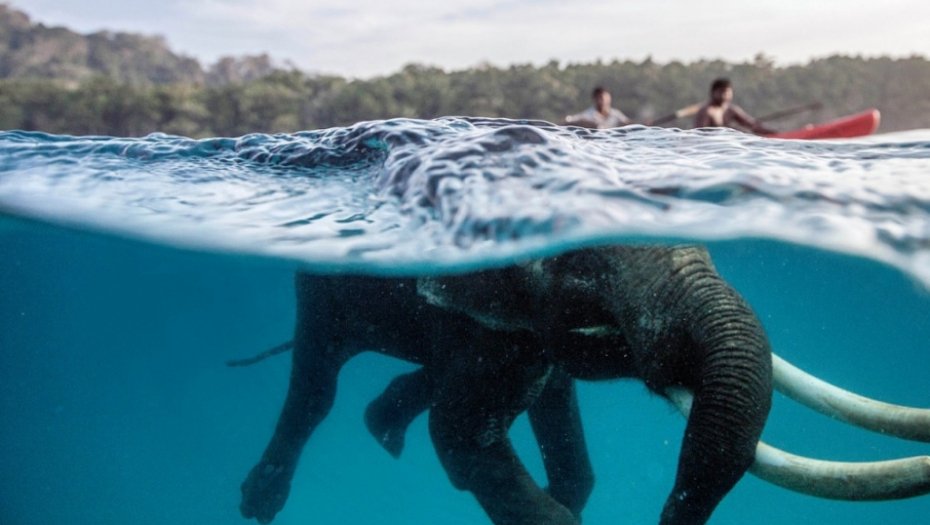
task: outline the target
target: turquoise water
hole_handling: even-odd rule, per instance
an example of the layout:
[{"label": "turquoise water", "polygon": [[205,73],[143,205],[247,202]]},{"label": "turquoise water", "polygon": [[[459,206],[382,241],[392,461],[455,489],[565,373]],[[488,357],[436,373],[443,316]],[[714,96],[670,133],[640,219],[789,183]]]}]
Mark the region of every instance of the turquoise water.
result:
[{"label": "turquoise water", "polygon": [[[766,140],[730,132],[704,133],[638,128],[592,133],[498,121],[450,119],[438,121],[393,121],[304,134],[196,141],[160,135],[139,139],[57,137],[32,133],[0,132],[0,312],[0,524],[247,523],[238,513],[239,485],[266,445],[285,394],[290,363],[285,355],[242,370],[224,367],[227,359],[251,355],[290,338],[294,322],[293,273],[297,266],[410,275],[479,268],[592,242],[665,239],[706,241],[721,273],[747,298],[765,324],[775,351],[797,365],[844,388],[887,401],[930,408],[930,296],[927,292],[930,184],[930,132],[835,143]],[[287,505],[273,523],[488,524],[472,496],[451,488],[428,440],[424,417],[414,421],[403,456],[396,461],[378,447],[361,422],[364,406],[409,364],[367,353],[350,362],[341,376],[337,404],[306,447]],[[634,381],[581,385],[581,406],[597,480],[584,523],[655,523],[672,483],[684,420],[665,403]],[[930,509],[930,497],[883,503],[835,502],[798,495],[747,476],[718,508],[710,523],[923,523]],[[930,446],[879,436],[829,420],[778,395],[763,439],[794,453],[837,460],[878,460],[930,453]],[[542,480],[542,467],[524,419],[511,432],[530,470]]]}]

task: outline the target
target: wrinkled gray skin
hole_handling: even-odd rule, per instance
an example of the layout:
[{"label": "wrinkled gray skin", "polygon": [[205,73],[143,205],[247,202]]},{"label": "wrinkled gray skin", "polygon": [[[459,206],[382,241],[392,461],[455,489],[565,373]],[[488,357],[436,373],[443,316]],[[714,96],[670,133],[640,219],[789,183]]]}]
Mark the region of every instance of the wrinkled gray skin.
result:
[{"label": "wrinkled gray skin", "polygon": [[[255,518],[261,523],[269,523],[285,504],[300,453],[316,426],[325,418],[335,398],[337,375],[344,364],[359,352],[373,350],[423,365],[419,371],[397,377],[366,413],[366,424],[382,445],[395,456],[400,455],[406,425],[434,403],[458,392],[465,377],[452,377],[460,369],[470,369],[484,376],[513,366],[507,354],[515,349],[536,343],[536,336],[529,332],[495,332],[462,314],[428,304],[417,292],[416,280],[359,276],[323,276],[300,272],[295,277],[298,304],[291,377],[286,401],[273,436],[262,457],[243,482],[240,509],[245,518]],[[531,392],[516,391],[512,395],[528,399],[539,394],[530,417],[551,485],[539,503],[547,514],[569,514],[578,517],[593,487],[593,474],[584,441],[573,381],[563,373],[553,371],[540,394],[544,381],[537,381]],[[569,332],[564,343],[579,348],[592,344],[592,338]],[[540,360],[532,372],[536,376],[544,375],[552,367]]]},{"label": "wrinkled gray skin", "polygon": [[[417,289],[433,304],[471,316],[493,332],[479,334],[441,330],[453,348],[467,348],[424,364],[439,375],[440,394],[430,410],[429,427],[439,457],[455,487],[471,491],[496,525],[576,525],[577,517],[533,483],[511,447],[507,432],[515,416],[532,405],[555,366],[574,378],[589,380],[637,378],[661,396],[669,386],[684,386],[695,392],[694,402],[683,441],[675,484],[660,516],[661,525],[700,525],[707,521],[716,506],[748,469],[770,408],[772,387],[770,348],[760,323],[744,300],[718,276],[705,249],[697,247],[641,247],[615,246],[582,250],[529,264],[467,275],[420,279]],[[243,514],[249,493],[247,486],[257,473],[276,472],[277,461],[262,460],[243,486]],[[609,337],[578,336],[577,328],[609,326]],[[322,313],[316,330],[327,330],[334,318]],[[520,344],[502,341],[527,334],[533,338]],[[297,338],[306,320],[300,316]]]}]

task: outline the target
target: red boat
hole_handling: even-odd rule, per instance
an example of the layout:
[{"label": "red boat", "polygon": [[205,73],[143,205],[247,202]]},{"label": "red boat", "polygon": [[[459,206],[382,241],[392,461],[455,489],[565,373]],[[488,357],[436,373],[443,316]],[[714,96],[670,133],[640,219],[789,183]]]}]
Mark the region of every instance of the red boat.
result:
[{"label": "red boat", "polygon": [[871,109],[864,112],[816,125],[809,125],[800,129],[772,134],[766,136],[771,138],[794,139],[830,139],[859,137],[869,135],[875,132],[880,122],[880,112],[876,109]]}]

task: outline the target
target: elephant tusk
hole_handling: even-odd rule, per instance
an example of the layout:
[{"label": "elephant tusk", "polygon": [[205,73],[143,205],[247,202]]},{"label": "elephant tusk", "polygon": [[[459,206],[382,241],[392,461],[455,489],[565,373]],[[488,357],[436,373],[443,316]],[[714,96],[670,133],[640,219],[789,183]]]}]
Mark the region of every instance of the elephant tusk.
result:
[{"label": "elephant tusk", "polygon": [[[803,371],[773,353],[772,355],[774,384],[777,390],[792,399],[823,414],[847,423],[875,432],[913,441],[930,442],[930,409],[913,408],[881,402],[848,391],[830,384]],[[615,333],[617,329],[607,326],[585,327],[574,331],[588,335],[603,337]]]},{"label": "elephant tusk", "polygon": [[[888,461],[856,463],[818,460],[795,455],[780,450],[760,441],[757,446],[755,461],[748,471],[763,480],[793,491],[827,499],[858,501],[878,501],[908,498],[930,493],[930,456],[921,456]],[[690,412],[693,396],[689,390],[679,387],[666,388],[667,397],[686,418]]]},{"label": "elephant tusk", "polygon": [[847,423],[880,433],[914,441],[930,442],[930,410],[894,405],[867,398],[832,385],[807,373],[772,353],[774,383],[777,390],[792,399],[819,412]]},{"label": "elephant tusk", "polygon": [[[779,392],[800,403],[821,413],[852,425],[883,434],[913,441],[930,442],[930,409],[913,408],[886,403],[865,397],[832,385],[803,371],[773,353],[772,357],[774,386]],[[573,330],[588,335],[603,337],[613,334],[617,329],[607,326],[586,327]]]},{"label": "elephant tusk", "polygon": [[858,501],[878,501],[909,498],[930,493],[930,456],[921,456],[885,461],[856,463],[818,460],[790,454],[760,441],[756,450],[756,459],[749,471],[760,479],[793,491],[827,499]]}]

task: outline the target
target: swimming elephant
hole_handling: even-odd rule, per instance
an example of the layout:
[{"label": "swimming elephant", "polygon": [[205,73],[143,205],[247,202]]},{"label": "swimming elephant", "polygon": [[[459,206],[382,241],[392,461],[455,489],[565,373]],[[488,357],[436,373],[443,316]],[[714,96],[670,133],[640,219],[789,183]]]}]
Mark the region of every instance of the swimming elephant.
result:
[{"label": "swimming elephant", "polygon": [[[834,464],[787,455],[758,442],[771,403],[773,358],[761,325],[747,304],[716,272],[705,249],[698,247],[610,246],[586,249],[518,266],[463,275],[406,280],[337,276],[298,275],[298,312],[293,371],[287,400],[272,441],[243,486],[242,514],[267,523],[283,505],[301,447],[332,404],[336,373],[346,359],[363,349],[374,349],[425,365],[421,371],[401,377],[367,411],[369,427],[386,447],[418,412],[430,408],[429,429],[442,463],[454,485],[473,493],[495,524],[576,524],[579,508],[567,509],[569,497],[548,494],[534,484],[511,448],[506,432],[516,415],[529,407],[534,430],[557,448],[580,438],[580,429],[557,423],[568,420],[569,395],[553,396],[562,405],[532,404],[559,373],[586,380],[636,378],[689,413],[676,480],[661,516],[660,524],[704,524],[719,502],[752,464],[755,474],[793,490],[840,499],[889,499],[923,494],[930,490],[930,460],[924,457],[890,465]],[[911,439],[928,439],[928,412],[875,404],[793,372],[777,358],[778,381],[790,396],[841,419]],[[569,480],[579,454],[577,442],[561,465]],[[398,411],[396,406],[413,392],[420,403]],[[457,312],[481,324],[467,323]]]}]

